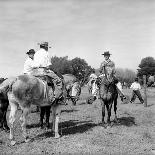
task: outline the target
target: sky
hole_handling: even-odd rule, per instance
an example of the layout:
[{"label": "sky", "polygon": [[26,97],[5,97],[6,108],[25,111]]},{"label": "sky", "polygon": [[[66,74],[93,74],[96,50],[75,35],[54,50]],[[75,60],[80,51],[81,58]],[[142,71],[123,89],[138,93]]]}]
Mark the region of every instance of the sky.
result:
[{"label": "sky", "polygon": [[92,67],[96,69],[100,67],[100,65],[104,58],[101,54],[108,50],[111,54],[111,60],[115,61],[116,68],[127,68],[136,72],[142,59],[149,56],[155,57],[155,0],[29,0],[25,1],[17,0],[0,0],[0,77],[5,77],[17,75],[22,73],[24,63],[27,56],[25,53],[32,48],[39,50],[37,43],[44,41],[48,41],[52,48],[48,49],[51,56],[56,56],[61,57],[66,56],[70,59],[77,57],[84,59]]}]

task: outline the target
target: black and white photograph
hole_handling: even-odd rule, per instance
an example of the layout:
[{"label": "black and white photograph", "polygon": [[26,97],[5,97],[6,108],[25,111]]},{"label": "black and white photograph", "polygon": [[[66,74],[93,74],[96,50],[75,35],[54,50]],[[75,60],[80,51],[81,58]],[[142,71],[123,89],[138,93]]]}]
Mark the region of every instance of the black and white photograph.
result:
[{"label": "black and white photograph", "polygon": [[0,0],[0,155],[83,155],[155,155],[155,0]]}]

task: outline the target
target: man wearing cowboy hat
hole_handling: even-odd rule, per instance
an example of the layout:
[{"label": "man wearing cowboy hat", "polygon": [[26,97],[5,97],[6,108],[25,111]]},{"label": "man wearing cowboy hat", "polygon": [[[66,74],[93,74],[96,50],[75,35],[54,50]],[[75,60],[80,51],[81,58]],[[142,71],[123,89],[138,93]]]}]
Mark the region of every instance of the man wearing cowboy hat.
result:
[{"label": "man wearing cowboy hat", "polygon": [[27,52],[25,53],[29,56],[28,57],[25,62],[24,65],[23,73],[26,74],[31,74],[33,71],[34,63],[33,59],[34,59],[35,50],[33,49],[31,49]]},{"label": "man wearing cowboy hat", "polygon": [[[99,70],[101,74],[100,77],[105,75],[105,73],[106,75],[105,70],[111,70],[112,71],[112,75],[117,82],[118,80],[115,76],[116,71],[115,67],[115,63],[114,62],[110,60],[110,55],[112,55],[108,52],[110,51],[107,51],[102,54],[103,55],[104,55],[105,60],[102,62]],[[123,99],[127,99],[126,98],[123,93],[121,89],[120,90],[120,86],[119,88],[117,84],[116,85],[117,89],[121,99],[123,102]]]},{"label": "man wearing cowboy hat", "polygon": [[57,99],[61,97],[62,93],[62,80],[50,69],[51,63],[51,58],[48,52],[48,48],[52,48],[48,46],[48,42],[41,42],[43,43],[39,43],[40,47],[40,48],[34,55],[34,68],[37,68],[38,71],[43,69],[44,71],[44,75],[48,75],[46,76],[50,77],[51,83],[53,83],[55,88],[54,91],[55,99]]}]

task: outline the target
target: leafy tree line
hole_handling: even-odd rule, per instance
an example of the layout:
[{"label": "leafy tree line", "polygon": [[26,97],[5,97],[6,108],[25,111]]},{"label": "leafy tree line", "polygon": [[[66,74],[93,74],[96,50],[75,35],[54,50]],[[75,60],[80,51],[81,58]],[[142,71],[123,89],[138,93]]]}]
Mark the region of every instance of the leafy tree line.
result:
[{"label": "leafy tree line", "polygon": [[[96,69],[96,70],[90,66],[88,64],[85,60],[77,57],[71,60],[68,59],[68,56],[62,57],[53,56],[51,60],[52,64],[52,70],[56,72],[56,73],[67,74],[72,74],[76,76],[79,80],[81,80],[86,83],[91,72],[94,71],[95,71],[98,76],[99,74],[99,69]],[[117,68],[116,71],[116,75],[119,79],[120,82],[129,84],[133,82],[136,75],[132,70],[126,69]]]},{"label": "leafy tree line", "polygon": [[152,57],[145,57],[147,58],[143,58],[140,63],[138,67],[140,67],[136,70],[138,70],[137,76],[141,78],[142,80],[142,76],[145,75],[147,76],[147,78],[151,75],[155,75],[155,59]]},{"label": "leafy tree line", "polygon": [[132,70],[128,69],[116,68],[116,76],[121,83],[125,84],[125,82],[127,86],[130,86],[131,84],[134,80],[136,76],[136,73]]},{"label": "leafy tree line", "polygon": [[78,78],[78,79],[83,81],[84,83],[88,78],[89,74],[95,69],[88,65],[88,64],[85,60],[77,57],[71,60],[68,59],[68,56],[63,57],[59,57],[55,56],[51,58],[52,66],[53,71],[57,73],[64,74],[72,74]]}]

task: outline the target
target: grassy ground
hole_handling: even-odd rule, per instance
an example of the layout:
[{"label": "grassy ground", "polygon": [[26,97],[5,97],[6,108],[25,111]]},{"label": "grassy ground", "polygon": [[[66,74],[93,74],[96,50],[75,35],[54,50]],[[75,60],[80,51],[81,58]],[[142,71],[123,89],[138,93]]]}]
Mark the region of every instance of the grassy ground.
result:
[{"label": "grassy ground", "polygon": [[[148,107],[144,108],[144,106],[137,99],[134,104],[122,104],[118,97],[118,112],[119,123],[114,125],[110,128],[105,128],[100,126],[101,118],[101,105],[99,100],[97,100],[91,105],[85,104],[85,100],[88,96],[86,88],[83,88],[81,96],[76,106],[71,106],[71,104],[62,108],[61,120],[59,125],[62,136],[60,139],[54,139],[52,134],[51,134],[50,130],[42,130],[38,127],[39,119],[39,113],[30,113],[28,121],[28,130],[32,139],[32,141],[28,143],[24,143],[24,140],[21,134],[21,129],[20,125],[18,121],[16,121],[15,135],[18,142],[16,146],[10,146],[10,143],[8,139],[9,134],[2,131],[0,133],[0,154],[54,154],[93,154],[116,155],[149,155],[153,154],[151,151],[155,146],[155,89],[148,89]],[[131,96],[131,90],[123,90],[127,95]],[[112,114],[111,120],[115,119],[114,118],[113,109]],[[17,118],[21,112],[22,111],[18,111]],[[142,95],[144,94],[142,89]]]}]

